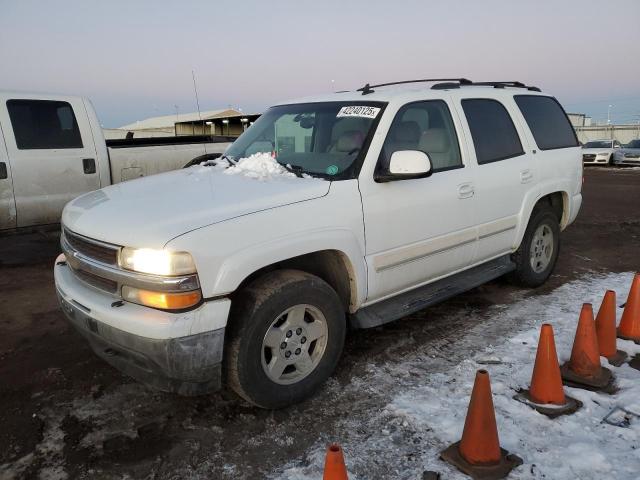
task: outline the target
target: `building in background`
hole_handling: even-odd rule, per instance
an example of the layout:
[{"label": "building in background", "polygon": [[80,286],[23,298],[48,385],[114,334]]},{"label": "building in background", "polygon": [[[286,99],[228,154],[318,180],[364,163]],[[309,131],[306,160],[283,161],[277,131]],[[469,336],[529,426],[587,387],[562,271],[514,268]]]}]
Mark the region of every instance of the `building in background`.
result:
[{"label": "building in background", "polygon": [[591,117],[587,116],[586,114],[576,113],[566,113],[571,123],[575,127],[590,126],[592,121]]},{"label": "building in background", "polygon": [[576,132],[578,139],[581,143],[585,143],[589,141],[609,139],[617,140],[624,145],[632,140],[640,138],[640,122],[633,124],[613,124],[593,122],[591,117],[580,113],[566,113]]},{"label": "building in background", "polygon": [[162,116],[145,119],[114,129],[104,129],[105,138],[109,139],[128,138],[126,137],[142,138],[190,135],[212,135],[237,137],[261,115],[259,114],[247,114],[235,109],[221,109],[215,110]]}]

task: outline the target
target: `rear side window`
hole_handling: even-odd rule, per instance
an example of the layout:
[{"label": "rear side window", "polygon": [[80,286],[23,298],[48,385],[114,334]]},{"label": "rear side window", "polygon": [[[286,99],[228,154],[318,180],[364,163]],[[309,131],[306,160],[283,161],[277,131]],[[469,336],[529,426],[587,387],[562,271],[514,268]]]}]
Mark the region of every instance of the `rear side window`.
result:
[{"label": "rear side window", "polygon": [[28,100],[16,99],[7,101],[7,107],[18,149],[22,150],[35,149],[59,149],[82,148],[83,144],[77,122],[71,105],[67,102],[42,100]]},{"label": "rear side window", "polygon": [[478,164],[484,164],[507,159],[524,154],[521,142],[512,120],[506,109],[500,102],[490,99],[466,99],[461,102],[470,129],[476,152]]},{"label": "rear side window", "polygon": [[546,150],[562,148],[574,147],[578,146],[576,135],[563,109],[555,98],[535,95],[516,95],[514,98],[526,121],[533,135],[537,145],[542,150]]}]

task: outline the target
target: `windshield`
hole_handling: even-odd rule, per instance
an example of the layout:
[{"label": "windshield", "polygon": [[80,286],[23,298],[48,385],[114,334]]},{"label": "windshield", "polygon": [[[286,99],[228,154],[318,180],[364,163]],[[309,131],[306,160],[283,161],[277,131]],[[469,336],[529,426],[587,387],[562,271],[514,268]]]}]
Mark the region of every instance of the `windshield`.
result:
[{"label": "windshield", "polygon": [[235,161],[259,153],[269,153],[281,164],[297,173],[305,173],[332,179],[354,178],[363,158],[371,136],[384,108],[384,102],[328,102],[287,105],[272,107],[266,112],[227,149],[225,155]]},{"label": "windshield", "polygon": [[627,144],[626,148],[640,149],[640,139],[638,140],[633,140]]},{"label": "windshield", "polygon": [[612,148],[612,141],[591,141],[586,143],[583,147],[584,148]]}]

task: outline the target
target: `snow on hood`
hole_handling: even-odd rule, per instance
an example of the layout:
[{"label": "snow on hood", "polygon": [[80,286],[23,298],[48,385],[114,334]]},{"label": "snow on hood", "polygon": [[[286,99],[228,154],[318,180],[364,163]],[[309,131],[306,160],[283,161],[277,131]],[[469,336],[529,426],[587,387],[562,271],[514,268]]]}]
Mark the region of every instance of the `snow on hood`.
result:
[{"label": "snow on hood", "polygon": [[117,184],[81,196],[69,203],[63,211],[62,222],[69,229],[85,236],[116,244],[137,247],[161,248],[171,239],[188,231],[241,216],[277,207],[321,197],[329,193],[330,181],[314,178],[299,178],[285,169],[267,155],[269,159],[254,155],[227,169],[222,161],[212,166],[196,166]]},{"label": "snow on hood", "polygon": [[270,154],[264,153],[256,153],[246,158],[242,158],[234,165],[223,171],[227,175],[242,175],[250,178],[254,178],[263,181],[285,178],[296,178],[295,174],[288,170],[274,159]]}]

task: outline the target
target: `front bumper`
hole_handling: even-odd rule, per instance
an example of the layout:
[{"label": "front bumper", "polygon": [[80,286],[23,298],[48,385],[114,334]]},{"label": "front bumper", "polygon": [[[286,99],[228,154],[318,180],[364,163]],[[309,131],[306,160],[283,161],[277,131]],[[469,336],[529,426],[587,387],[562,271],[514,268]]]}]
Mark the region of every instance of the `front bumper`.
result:
[{"label": "front bumper", "polygon": [[638,166],[640,166],[640,157],[616,157],[613,162],[617,165]]},{"label": "front bumper", "polygon": [[610,155],[605,155],[607,156],[592,154],[583,154],[583,165],[607,165],[610,160]]},{"label": "front bumper", "polygon": [[160,390],[186,395],[196,395],[219,390],[221,386],[221,367],[223,352],[225,327],[205,330],[206,325],[226,324],[230,300],[224,299],[206,302],[196,309],[187,312],[175,313],[160,311],[134,304],[114,302],[114,298],[87,286],[76,277],[65,262],[65,258],[62,254],[56,261],[54,272],[58,300],[69,321],[88,341],[95,353],[117,369],[141,382]]}]

